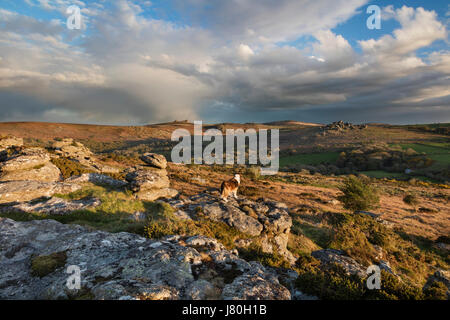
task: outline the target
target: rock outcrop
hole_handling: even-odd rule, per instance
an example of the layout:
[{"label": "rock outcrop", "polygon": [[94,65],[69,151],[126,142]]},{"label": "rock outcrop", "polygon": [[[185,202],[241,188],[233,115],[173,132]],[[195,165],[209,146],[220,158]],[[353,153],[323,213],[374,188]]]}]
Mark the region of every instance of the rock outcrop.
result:
[{"label": "rock outcrop", "polygon": [[[153,201],[160,198],[174,198],[179,192],[170,188],[170,183],[167,171],[166,169],[155,168],[155,165],[151,166],[137,166],[130,169],[125,178],[129,183],[129,187],[135,194],[138,199],[148,201]],[[158,158],[160,163],[164,162],[159,158],[164,156],[158,154],[158,157],[154,157],[154,159]]]},{"label": "rock outcrop", "polygon": [[126,180],[129,181],[129,186],[132,191],[137,192],[144,190],[169,188],[170,184],[169,178],[166,170],[162,170],[147,168],[141,168],[137,167],[136,170],[131,172],[126,175]]},{"label": "rock outcrop", "polygon": [[[149,153],[142,156],[143,160],[150,166],[139,166],[129,169],[126,177],[127,181],[118,180],[99,172],[112,172],[117,173],[118,169],[102,164],[96,160],[91,151],[82,144],[71,139],[64,139],[60,141],[55,141],[51,147],[55,152],[51,154],[42,148],[25,148],[21,146],[22,140],[9,138],[0,140],[1,146],[8,147],[0,160],[0,203],[15,202],[24,202],[43,197],[50,197],[55,193],[61,193],[72,192],[80,188],[79,184],[90,183],[118,188],[128,186],[135,193],[137,198],[142,200],[151,201],[161,198],[172,198],[179,193],[175,190],[170,188],[170,183],[166,169],[167,162],[163,155]],[[51,159],[61,157],[66,158],[80,163],[87,170],[92,172],[70,177],[61,183],[62,177],[60,169],[52,163]],[[10,149],[17,145],[21,147]]]},{"label": "rock outcrop", "polygon": [[44,164],[31,169],[6,172],[2,173],[0,177],[0,181],[30,181],[28,180],[47,182],[55,182],[61,180],[61,173],[59,169],[53,164],[49,162],[49,163]]},{"label": "rock outcrop", "polygon": [[27,148],[21,147],[16,149],[9,149],[6,157],[0,163],[0,203],[19,202],[24,202],[43,197],[49,197],[56,193],[69,193],[77,190],[81,187],[77,184],[61,183],[61,172],[51,161],[51,156],[45,149],[36,147],[32,148]]},{"label": "rock outcrop", "polygon": [[5,150],[12,147],[19,147],[23,146],[23,138],[19,138],[10,136],[5,136],[7,137],[0,137],[0,151]]},{"label": "rock outcrop", "polygon": [[61,180],[61,172],[55,165],[50,162],[50,156],[43,148],[27,148],[19,151],[16,151],[9,156],[0,163],[0,181],[28,181],[30,180],[46,182],[53,182]]},{"label": "rock outcrop", "polygon": [[263,225],[256,219],[249,216],[238,208],[234,206],[230,205],[222,205],[216,202],[211,203],[205,202],[200,204],[203,211],[203,215],[209,219],[216,221],[221,221],[226,223],[230,226],[235,228],[244,233],[248,234],[252,236],[256,236],[260,235],[263,230]]},{"label": "rock outcrop", "polygon": [[81,143],[77,142],[70,138],[67,138],[60,141],[55,141],[52,146],[52,147],[57,155],[74,160],[75,160],[88,167],[92,167],[92,159],[93,155],[91,151]]},{"label": "rock outcrop", "polygon": [[78,162],[89,170],[98,173],[118,173],[120,170],[117,168],[106,165],[100,162],[89,149],[81,143],[70,138],[66,138],[59,141],[55,141],[52,145],[52,148],[58,156],[70,159]]},{"label": "rock outcrop", "polygon": [[[245,261],[226,249],[214,239],[199,236],[186,238],[174,236],[158,241],[123,232],[113,234],[100,231],[90,231],[80,226],[62,224],[52,220],[38,220],[27,222],[16,222],[10,219],[0,218],[0,299],[169,299],[291,299],[289,290],[282,285],[275,274],[258,263]],[[66,284],[70,275],[66,273],[69,266],[74,266],[81,271],[80,288],[70,289]]]},{"label": "rock outcrop", "polygon": [[152,153],[145,153],[140,157],[142,161],[143,161],[149,165],[160,169],[166,169],[167,165],[167,161],[165,157],[163,155]]},{"label": "rock outcrop", "polygon": [[366,124],[357,125],[350,123],[342,121],[336,121],[323,127],[323,130],[326,131],[334,131],[332,130],[338,131],[349,130],[360,129],[364,129],[368,127]]},{"label": "rock outcrop", "polygon": [[0,164],[0,168],[2,172],[9,172],[13,171],[31,169],[35,167],[40,166],[47,164],[50,160],[50,155],[42,148],[27,148],[19,151],[13,154],[5,160]]},{"label": "rock outcrop", "polygon": [[5,138],[0,140],[0,146],[6,148],[3,152],[0,158],[0,203],[17,202],[26,202],[37,198],[46,197],[50,197],[56,193],[69,193],[77,190],[81,188],[80,184],[88,182],[101,185],[106,185],[114,187],[124,187],[128,182],[114,179],[110,176],[99,173],[88,173],[71,177],[62,182],[62,175],[60,170],[56,165],[52,163],[52,159],[62,157],[77,161],[91,171],[100,172],[117,172],[118,169],[104,165],[96,161],[91,151],[80,143],[75,142],[71,139],[66,139],[54,142],[52,147],[56,153],[49,153],[45,149],[37,147],[23,147],[23,140],[16,138]]},{"label": "rock outcrop", "polygon": [[[172,200],[166,201],[173,207],[194,219],[201,217],[226,223],[228,225],[237,229],[241,232],[259,238],[262,250],[267,253],[272,253],[276,252],[284,257],[291,263],[295,263],[295,259],[292,254],[288,251],[287,246],[288,238],[292,224],[292,220],[288,212],[287,206],[283,203],[261,199],[254,201],[246,199],[231,199],[226,203],[220,201],[217,195],[204,193],[190,197],[185,200]],[[240,246],[248,246],[250,242],[238,240],[236,244]]]},{"label": "rock outcrop", "polygon": [[19,202],[29,201],[35,199],[43,197],[51,197],[54,193],[65,194],[79,190],[81,186],[77,184],[73,184],[58,182],[23,181],[12,181],[8,182],[0,182],[0,203]]}]

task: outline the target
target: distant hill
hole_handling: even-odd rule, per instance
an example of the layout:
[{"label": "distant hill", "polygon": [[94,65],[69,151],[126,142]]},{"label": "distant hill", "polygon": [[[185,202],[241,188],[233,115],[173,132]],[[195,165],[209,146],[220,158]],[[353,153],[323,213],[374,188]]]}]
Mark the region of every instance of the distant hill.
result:
[{"label": "distant hill", "polygon": [[[221,130],[228,129],[248,128],[263,129],[280,128],[280,150],[295,150],[300,153],[320,152],[346,150],[373,143],[401,144],[407,143],[442,142],[448,141],[447,131],[449,127],[445,125],[408,125],[370,124],[364,130],[351,130],[327,131],[325,126],[320,124],[286,120],[263,123],[233,123],[211,124],[203,123],[203,129],[217,128]],[[137,126],[92,125],[84,124],[53,123],[37,122],[0,122],[0,136],[10,135],[20,137],[32,144],[41,144],[61,138],[70,138],[81,141],[96,151],[110,150],[119,147],[123,150],[143,144],[147,144],[169,146],[171,136],[174,130],[182,128],[193,132],[193,124],[186,121],[174,121],[174,122]]]},{"label": "distant hill", "polygon": [[312,123],[296,121],[289,120],[286,120],[282,121],[278,121],[268,122],[264,124],[271,125],[278,125],[283,126],[287,125],[290,126],[322,126],[325,124]]}]

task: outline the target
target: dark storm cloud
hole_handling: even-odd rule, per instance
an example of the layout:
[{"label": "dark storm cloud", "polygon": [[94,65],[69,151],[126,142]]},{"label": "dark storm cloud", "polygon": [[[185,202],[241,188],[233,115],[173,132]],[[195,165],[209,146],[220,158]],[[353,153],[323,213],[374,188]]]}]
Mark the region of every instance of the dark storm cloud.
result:
[{"label": "dark storm cloud", "polygon": [[[0,120],[31,120],[126,124],[202,118],[207,121],[266,121],[290,119],[305,121],[324,122],[342,119],[360,122],[377,121],[404,123],[437,119],[450,122],[449,107],[450,52],[437,51],[417,57],[416,50],[430,46],[434,41],[447,39],[447,30],[433,12],[405,7],[390,11],[401,26],[391,34],[359,42],[362,51],[357,53],[343,36],[334,34],[329,29],[350,17],[365,0],[341,1],[295,1],[291,0],[254,2],[245,0],[237,2],[213,1],[191,0],[177,6],[181,10],[186,5],[190,6],[190,25],[181,26],[169,21],[152,19],[145,16],[137,2],[118,0],[103,8],[103,2],[89,4],[84,9],[89,27],[75,43],[64,41],[69,34],[56,22],[47,23],[4,10],[0,11],[2,18],[0,34]],[[294,39],[300,35],[310,35],[315,41],[306,42],[302,49],[288,45],[280,46],[277,42]],[[48,0],[46,10],[64,11],[65,2]]]}]

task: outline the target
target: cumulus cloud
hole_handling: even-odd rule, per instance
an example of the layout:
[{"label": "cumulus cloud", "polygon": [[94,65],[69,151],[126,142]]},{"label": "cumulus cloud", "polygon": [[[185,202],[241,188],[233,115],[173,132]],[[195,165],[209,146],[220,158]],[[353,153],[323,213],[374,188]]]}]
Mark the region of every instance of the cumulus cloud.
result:
[{"label": "cumulus cloud", "polygon": [[391,15],[400,23],[401,27],[393,32],[393,36],[389,35],[384,36],[378,40],[374,40],[360,41],[360,44],[364,51],[378,55],[382,54],[391,55],[395,54],[400,55],[409,53],[421,48],[429,45],[439,39],[445,39],[447,35],[446,27],[437,20],[437,14],[433,11],[427,11],[420,7],[416,9],[404,6],[398,9]]},{"label": "cumulus cloud", "polygon": [[[185,24],[154,18],[144,13],[155,6],[147,1],[118,1],[79,3],[89,22],[84,31],[71,36],[62,23],[44,21],[5,10],[0,10],[0,102],[0,118],[6,120],[35,120],[123,124],[156,122],[177,119],[203,119],[213,121],[266,121],[289,118],[310,121],[330,121],[339,118],[361,121],[387,121],[404,122],[422,116],[440,115],[435,119],[448,120],[450,100],[448,85],[450,74],[450,54],[447,50],[418,55],[416,51],[431,45],[435,40],[447,40],[447,30],[435,13],[421,8],[384,8],[401,26],[390,34],[359,42],[360,51],[354,49],[343,35],[334,33],[331,29],[351,16],[367,1],[293,1],[209,1],[207,7],[204,0],[172,1],[173,7],[181,12],[189,6]],[[66,0],[29,0],[31,5],[63,13]],[[314,39],[301,48],[278,42],[297,38],[307,34]]]}]

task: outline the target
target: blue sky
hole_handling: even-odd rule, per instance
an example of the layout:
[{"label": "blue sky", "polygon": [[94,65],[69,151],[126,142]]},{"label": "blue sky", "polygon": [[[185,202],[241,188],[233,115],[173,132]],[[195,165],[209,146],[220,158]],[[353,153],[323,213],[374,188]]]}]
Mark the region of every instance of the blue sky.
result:
[{"label": "blue sky", "polygon": [[[236,121],[252,122],[288,119],[316,122],[328,122],[342,119],[357,122],[371,122],[375,121],[399,123],[450,122],[449,92],[450,62],[448,31],[450,12],[448,1],[287,0],[250,1],[194,0],[115,0],[111,1],[29,0],[3,0],[0,4],[0,100],[0,119],[7,121],[54,121],[96,123],[135,124],[181,119],[202,120],[211,122]],[[69,30],[65,27],[67,6],[76,4],[82,9],[83,25],[81,30]],[[367,7],[376,3],[382,10],[381,30],[370,30],[366,27]]]}]

